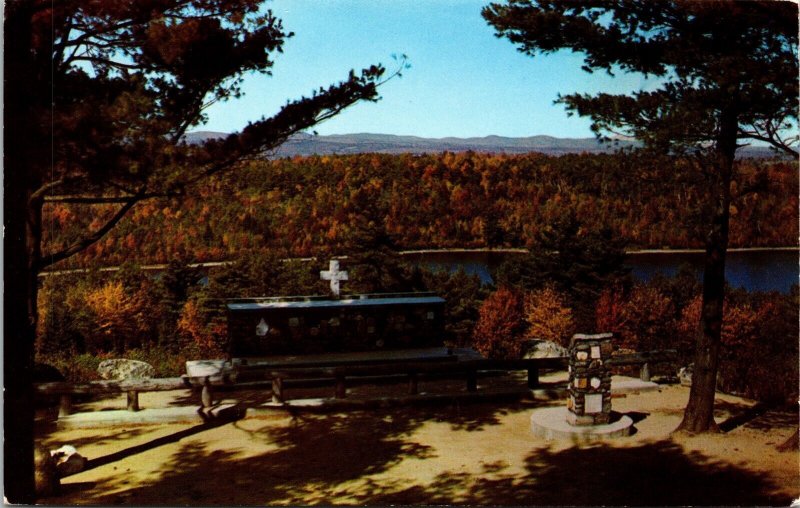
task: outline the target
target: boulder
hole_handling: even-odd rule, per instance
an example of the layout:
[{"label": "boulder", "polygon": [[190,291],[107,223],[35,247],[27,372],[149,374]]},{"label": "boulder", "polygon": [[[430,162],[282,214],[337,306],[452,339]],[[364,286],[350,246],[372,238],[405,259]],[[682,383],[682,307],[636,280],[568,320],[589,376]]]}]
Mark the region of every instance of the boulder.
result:
[{"label": "boulder", "polygon": [[526,352],[523,357],[524,359],[540,358],[565,357],[570,355],[568,349],[554,342],[540,339],[532,339],[526,345]]},{"label": "boulder", "polygon": [[56,466],[56,461],[46,449],[36,444],[34,452],[34,474],[36,497],[43,498],[59,494],[60,488],[60,481]]},{"label": "boulder", "polygon": [[55,461],[55,466],[59,477],[63,477],[81,472],[85,469],[87,463],[87,459],[78,453],[76,448],[70,445],[65,445],[55,450],[51,450],[50,454]]},{"label": "boulder", "polygon": [[145,379],[155,377],[155,370],[153,366],[145,362],[136,360],[120,359],[110,359],[102,361],[98,367],[97,372],[103,379],[112,380],[137,379]]}]

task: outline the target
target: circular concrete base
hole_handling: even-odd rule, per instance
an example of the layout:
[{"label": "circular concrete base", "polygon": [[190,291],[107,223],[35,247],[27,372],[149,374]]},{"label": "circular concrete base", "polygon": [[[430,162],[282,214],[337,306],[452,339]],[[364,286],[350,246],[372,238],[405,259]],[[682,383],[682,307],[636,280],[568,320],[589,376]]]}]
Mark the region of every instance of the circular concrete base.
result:
[{"label": "circular concrete base", "polygon": [[628,416],[612,413],[612,420],[617,416],[615,420],[608,424],[584,426],[571,426],[566,420],[568,409],[563,406],[535,410],[531,416],[531,426],[533,434],[547,440],[569,439],[575,442],[586,442],[606,440],[630,435],[633,423],[632,419]]}]

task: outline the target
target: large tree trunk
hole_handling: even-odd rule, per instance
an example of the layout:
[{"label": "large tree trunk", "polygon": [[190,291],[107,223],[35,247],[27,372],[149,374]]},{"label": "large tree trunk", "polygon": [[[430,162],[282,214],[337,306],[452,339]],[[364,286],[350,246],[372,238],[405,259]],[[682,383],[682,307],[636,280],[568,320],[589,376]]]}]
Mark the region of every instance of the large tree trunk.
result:
[{"label": "large tree trunk", "polygon": [[720,128],[716,145],[715,176],[712,188],[713,207],[710,228],[706,241],[701,320],[696,345],[690,397],[679,430],[694,432],[719,431],[713,415],[722,327],[725,284],[725,266],[729,235],[729,224],[732,180],[738,122],[735,110],[731,108],[723,111],[720,117]]},{"label": "large tree trunk", "polygon": [[13,503],[32,503],[35,499],[34,462],[34,411],[32,377],[37,311],[37,276],[40,254],[41,228],[41,201],[31,202],[32,193],[41,186],[41,169],[49,163],[50,150],[49,128],[48,115],[34,119],[36,88],[50,86],[35,76],[31,46],[30,20],[33,12],[30,4],[6,5],[4,48],[5,75],[14,77],[5,80],[4,97],[4,265],[4,484],[6,500]]},{"label": "large tree trunk", "polygon": [[6,217],[4,245],[5,252],[4,295],[4,438],[4,475],[5,495],[9,502],[30,504],[35,500],[33,442],[34,411],[32,381],[34,344],[37,314],[36,309],[37,289],[36,272],[33,266],[24,217],[24,204],[27,196],[14,196],[6,192],[4,211]]}]

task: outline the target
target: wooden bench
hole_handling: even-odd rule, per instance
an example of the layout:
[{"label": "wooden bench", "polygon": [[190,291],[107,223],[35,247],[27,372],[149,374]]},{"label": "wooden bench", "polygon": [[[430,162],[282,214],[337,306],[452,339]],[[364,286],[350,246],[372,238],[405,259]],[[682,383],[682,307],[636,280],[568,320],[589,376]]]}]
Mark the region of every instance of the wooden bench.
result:
[{"label": "wooden bench", "polygon": [[[479,374],[495,371],[527,371],[527,386],[531,389],[539,387],[539,372],[545,369],[564,370],[568,364],[568,357],[510,360],[477,359],[438,361],[405,361],[360,365],[340,364],[333,366],[299,366],[295,363],[283,366],[252,364],[238,366],[232,374],[198,377],[184,376],[173,378],[136,379],[117,381],[97,381],[82,383],[56,382],[35,384],[34,389],[37,396],[60,395],[59,417],[71,413],[71,399],[73,395],[92,394],[128,393],[128,410],[138,411],[138,392],[164,391],[188,388],[200,388],[201,407],[210,407],[212,403],[212,386],[228,386],[238,388],[271,387],[273,402],[280,403],[286,401],[285,380],[317,380],[324,383],[333,383],[333,397],[339,399],[346,398],[347,381],[403,376],[407,379],[409,395],[418,395],[420,377],[433,376],[465,380],[467,392],[477,392],[477,381]],[[650,377],[650,366],[657,363],[674,362],[677,356],[675,350],[665,350],[617,355],[607,361],[610,367],[640,365],[640,378],[647,381]]]},{"label": "wooden bench", "polygon": [[[405,376],[407,379],[409,395],[414,395],[418,393],[419,378],[423,376],[432,376],[465,379],[467,391],[473,392],[477,390],[478,372],[521,370],[527,370],[529,389],[539,386],[539,369],[565,369],[567,358],[545,358],[543,359],[511,360],[466,360],[446,362],[401,362],[367,365],[348,365],[305,367],[291,367],[278,368],[273,366],[249,367],[239,372],[234,387],[252,387],[263,386],[268,383],[272,390],[274,403],[286,401],[285,380],[317,380],[323,383],[332,383],[334,387],[333,398],[346,398],[346,385],[348,380]],[[209,393],[212,385],[219,384],[195,378],[188,381],[196,386],[203,386],[204,392]]]},{"label": "wooden bench", "polygon": [[612,356],[606,363],[611,367],[616,367],[638,365],[640,366],[640,379],[643,381],[651,381],[651,376],[650,369],[652,365],[663,363],[673,363],[677,361],[677,350],[653,350],[655,351],[620,354]]}]

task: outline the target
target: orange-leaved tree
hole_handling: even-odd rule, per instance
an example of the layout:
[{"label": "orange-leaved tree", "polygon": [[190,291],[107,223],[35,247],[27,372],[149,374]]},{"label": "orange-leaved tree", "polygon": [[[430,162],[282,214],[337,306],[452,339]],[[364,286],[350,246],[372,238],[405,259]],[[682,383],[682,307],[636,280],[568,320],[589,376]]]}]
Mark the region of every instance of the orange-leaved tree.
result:
[{"label": "orange-leaved tree", "polygon": [[93,328],[87,331],[88,346],[91,351],[112,351],[121,352],[129,348],[139,345],[142,340],[142,335],[147,331],[144,317],[145,303],[139,293],[132,293],[127,292],[120,281],[111,281],[90,291],[86,296],[84,304],[90,312],[93,319]]},{"label": "orange-leaved tree", "polygon": [[508,359],[519,358],[523,353],[523,347],[526,340],[524,334],[526,325],[524,311],[524,300],[519,293],[509,288],[501,287],[486,298],[479,310],[479,319],[473,331],[473,346],[483,355],[489,358]]},{"label": "orange-leaved tree", "polygon": [[537,338],[557,343],[565,347],[569,346],[570,339],[576,331],[576,327],[572,309],[566,305],[566,297],[551,286],[547,286],[541,289],[530,292],[525,299],[525,316],[528,326],[526,335],[530,338]]}]

